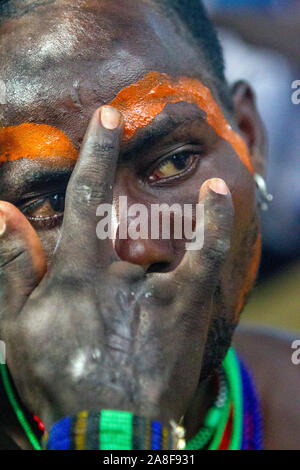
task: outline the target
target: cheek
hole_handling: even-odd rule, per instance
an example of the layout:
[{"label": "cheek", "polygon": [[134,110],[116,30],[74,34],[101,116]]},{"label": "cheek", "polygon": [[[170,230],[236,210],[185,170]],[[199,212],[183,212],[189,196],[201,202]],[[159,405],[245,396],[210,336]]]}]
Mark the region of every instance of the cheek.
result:
[{"label": "cheek", "polygon": [[224,268],[221,284],[222,284],[222,291],[224,296],[222,300],[226,307],[227,314],[236,321],[247,297],[255,281],[260,259],[261,241],[260,237],[253,243],[254,230],[253,223],[256,214],[255,191],[255,184],[252,176],[241,162],[236,159],[231,147],[227,142],[221,141],[218,146],[212,158],[208,158],[201,167],[199,174],[199,183],[202,184],[204,180],[211,178],[218,177],[224,179],[230,189],[232,195],[235,211],[234,227],[231,239],[231,250]]},{"label": "cheek", "polygon": [[255,205],[255,183],[253,177],[242,162],[235,155],[230,144],[224,140],[220,140],[216,146],[212,156],[207,158],[200,169],[200,183],[202,184],[206,179],[213,178],[222,178],[226,183],[230,189],[234,205],[235,212],[234,229],[232,240],[233,248],[237,248],[241,242],[245,238],[245,234],[253,220],[256,208]]},{"label": "cheek", "polygon": [[234,320],[237,322],[245,302],[255,282],[258,272],[261,255],[261,236],[259,233],[253,247],[253,253],[250,259],[246,268],[246,275],[241,287],[238,293],[237,301],[235,309],[235,315]]},{"label": "cheek", "polygon": [[61,227],[56,227],[55,229],[49,230],[37,230],[37,233],[41,241],[46,257],[48,266],[51,265],[51,262],[55,248],[56,248],[60,235],[61,231]]}]

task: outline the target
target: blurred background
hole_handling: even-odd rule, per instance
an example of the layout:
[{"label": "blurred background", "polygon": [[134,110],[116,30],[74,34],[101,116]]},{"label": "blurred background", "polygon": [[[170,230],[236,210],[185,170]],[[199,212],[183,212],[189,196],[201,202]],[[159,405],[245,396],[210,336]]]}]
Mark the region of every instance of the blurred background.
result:
[{"label": "blurred background", "polygon": [[253,295],[243,314],[243,323],[270,325],[286,329],[300,331],[300,104],[293,104],[292,96],[295,91],[292,87],[293,82],[300,79],[300,0],[203,0],[218,27],[221,41],[224,47],[227,78],[230,83],[240,79],[245,79],[251,84],[256,93],[258,107],[267,131],[269,143],[269,161],[267,179],[268,190],[275,196],[268,212],[263,213],[263,253],[259,278]]}]

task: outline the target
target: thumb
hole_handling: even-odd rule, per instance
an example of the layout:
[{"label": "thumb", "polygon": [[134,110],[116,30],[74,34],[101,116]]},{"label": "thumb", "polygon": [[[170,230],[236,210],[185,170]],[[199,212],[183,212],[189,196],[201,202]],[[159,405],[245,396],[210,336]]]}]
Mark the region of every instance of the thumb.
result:
[{"label": "thumb", "polygon": [[35,231],[24,215],[13,205],[6,202],[0,201],[0,320],[4,317],[15,315],[21,310],[28,297],[41,280],[47,269],[46,258],[40,241]]}]

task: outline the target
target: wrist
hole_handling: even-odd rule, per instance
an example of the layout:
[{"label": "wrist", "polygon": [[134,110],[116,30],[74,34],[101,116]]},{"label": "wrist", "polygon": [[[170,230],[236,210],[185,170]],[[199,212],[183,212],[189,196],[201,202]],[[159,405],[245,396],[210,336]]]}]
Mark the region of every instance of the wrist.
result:
[{"label": "wrist", "polygon": [[160,422],[137,416],[130,412],[125,411],[103,410],[100,412],[90,412],[84,411],[74,416],[64,418],[53,425],[49,434],[46,438],[44,444],[44,448],[51,450],[167,450],[176,449],[178,444],[177,439],[171,427],[162,426]]},{"label": "wrist", "polygon": [[64,418],[53,425],[49,434],[46,438],[44,444],[44,448],[51,450],[169,450],[176,449],[183,445],[183,438],[179,439],[171,425],[169,427],[163,426],[160,422],[137,416],[130,412],[110,410],[103,410],[100,412],[90,412],[84,411],[74,416]]}]

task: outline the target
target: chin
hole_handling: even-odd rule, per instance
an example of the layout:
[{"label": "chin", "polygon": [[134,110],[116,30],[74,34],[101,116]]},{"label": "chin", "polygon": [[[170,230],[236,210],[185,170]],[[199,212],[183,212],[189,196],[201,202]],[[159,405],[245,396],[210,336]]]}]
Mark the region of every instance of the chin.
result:
[{"label": "chin", "polygon": [[208,333],[201,372],[200,381],[203,381],[213,374],[220,366],[225,357],[229,347],[230,347],[235,329],[237,324],[223,317],[216,317],[213,321]]}]

